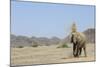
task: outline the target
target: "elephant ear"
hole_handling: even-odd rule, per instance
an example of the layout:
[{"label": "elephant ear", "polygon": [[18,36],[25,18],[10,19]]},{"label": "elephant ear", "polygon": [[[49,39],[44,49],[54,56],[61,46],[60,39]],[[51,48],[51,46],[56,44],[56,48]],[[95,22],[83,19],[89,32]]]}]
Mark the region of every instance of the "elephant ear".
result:
[{"label": "elephant ear", "polygon": [[71,33],[70,38],[70,42],[73,43],[73,33]]},{"label": "elephant ear", "polygon": [[78,32],[77,33],[77,40],[82,43],[85,42],[86,42],[86,37],[84,33]]}]

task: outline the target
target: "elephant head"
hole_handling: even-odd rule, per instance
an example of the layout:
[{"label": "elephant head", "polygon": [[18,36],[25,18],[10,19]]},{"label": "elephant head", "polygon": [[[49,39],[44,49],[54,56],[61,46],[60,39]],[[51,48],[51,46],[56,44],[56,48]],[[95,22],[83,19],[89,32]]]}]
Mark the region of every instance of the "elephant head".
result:
[{"label": "elephant head", "polygon": [[77,41],[77,37],[76,33],[72,33],[71,36],[71,43],[75,43],[76,45]]}]

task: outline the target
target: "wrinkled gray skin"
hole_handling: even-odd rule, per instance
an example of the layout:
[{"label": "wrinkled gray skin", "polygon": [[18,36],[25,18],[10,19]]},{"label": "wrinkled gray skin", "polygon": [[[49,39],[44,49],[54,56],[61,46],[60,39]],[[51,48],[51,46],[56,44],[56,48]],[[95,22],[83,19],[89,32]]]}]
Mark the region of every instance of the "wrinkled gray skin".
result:
[{"label": "wrinkled gray skin", "polygon": [[86,39],[84,34],[83,33],[75,32],[77,33],[72,33],[71,36],[71,43],[73,43],[73,56],[75,57],[79,57],[81,54],[83,48],[85,56],[86,57],[87,56],[86,51]]}]

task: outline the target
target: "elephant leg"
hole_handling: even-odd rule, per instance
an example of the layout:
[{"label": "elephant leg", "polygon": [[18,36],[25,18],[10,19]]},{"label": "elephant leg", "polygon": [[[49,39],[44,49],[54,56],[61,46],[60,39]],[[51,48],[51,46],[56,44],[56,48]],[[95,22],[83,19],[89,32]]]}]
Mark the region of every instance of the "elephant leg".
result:
[{"label": "elephant leg", "polygon": [[75,58],[75,44],[73,44],[73,54]]},{"label": "elephant leg", "polygon": [[77,57],[79,57],[79,47],[77,50]]},{"label": "elephant leg", "polygon": [[78,47],[80,46],[77,46],[77,50],[76,57],[79,57],[81,50],[82,49]]},{"label": "elephant leg", "polygon": [[82,49],[81,47],[79,50],[79,55],[81,55]]},{"label": "elephant leg", "polygon": [[85,58],[86,56],[87,58],[86,47],[82,48],[84,49]]},{"label": "elephant leg", "polygon": [[77,52],[77,48],[75,42],[73,45],[73,56],[76,57]]}]

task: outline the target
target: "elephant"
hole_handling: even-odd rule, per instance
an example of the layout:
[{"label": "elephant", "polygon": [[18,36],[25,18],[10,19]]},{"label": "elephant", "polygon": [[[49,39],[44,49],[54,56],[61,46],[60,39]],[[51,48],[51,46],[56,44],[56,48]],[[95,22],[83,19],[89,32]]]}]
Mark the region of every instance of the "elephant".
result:
[{"label": "elephant", "polygon": [[85,56],[86,57],[87,56],[86,49],[86,38],[84,34],[79,32],[72,32],[71,35],[71,43],[73,43],[73,56],[75,57],[79,57],[81,55],[82,49],[83,48]]}]

